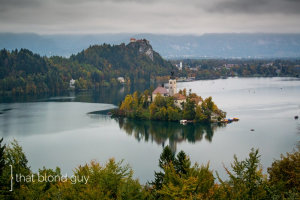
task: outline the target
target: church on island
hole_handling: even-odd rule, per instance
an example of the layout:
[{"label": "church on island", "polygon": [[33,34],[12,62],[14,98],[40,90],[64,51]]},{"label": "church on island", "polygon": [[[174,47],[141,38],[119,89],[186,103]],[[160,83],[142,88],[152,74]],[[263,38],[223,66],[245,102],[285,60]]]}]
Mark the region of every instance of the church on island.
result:
[{"label": "church on island", "polygon": [[226,113],[221,110],[216,106],[212,100],[212,97],[209,97],[204,100],[201,97],[189,90],[188,95],[186,89],[180,90],[177,93],[177,82],[173,72],[172,71],[170,78],[166,87],[164,85],[158,86],[150,95],[148,90],[143,93],[136,92],[132,95],[127,95],[119,106],[119,109],[114,110],[113,116],[120,117],[126,117],[131,118],[156,120],[165,121],[178,121],[182,124],[190,123],[195,122],[203,122],[207,123],[214,122],[219,122],[226,117]]},{"label": "church on island", "polygon": [[[182,104],[185,103],[186,103],[186,97],[183,95],[179,93],[177,93],[176,78],[173,72],[171,72],[171,76],[168,83],[168,89],[163,86],[165,85],[159,86],[152,92],[152,100],[153,102],[158,94],[159,94],[164,97],[165,97],[169,96],[174,98],[174,104],[181,109],[182,109]],[[196,104],[200,105],[202,103],[200,99],[194,99],[196,103]]]}]

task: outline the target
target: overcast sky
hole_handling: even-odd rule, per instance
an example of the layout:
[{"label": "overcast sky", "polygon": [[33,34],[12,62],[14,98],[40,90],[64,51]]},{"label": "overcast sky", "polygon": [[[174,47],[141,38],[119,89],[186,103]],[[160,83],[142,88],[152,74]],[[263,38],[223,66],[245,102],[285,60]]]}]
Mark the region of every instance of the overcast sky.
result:
[{"label": "overcast sky", "polygon": [[193,34],[235,32],[245,32],[249,33],[256,32],[281,33],[300,33],[300,0],[193,0],[81,0],[0,0],[0,32],[30,32],[46,34],[61,33],[120,33],[124,32],[131,33],[156,33]]}]

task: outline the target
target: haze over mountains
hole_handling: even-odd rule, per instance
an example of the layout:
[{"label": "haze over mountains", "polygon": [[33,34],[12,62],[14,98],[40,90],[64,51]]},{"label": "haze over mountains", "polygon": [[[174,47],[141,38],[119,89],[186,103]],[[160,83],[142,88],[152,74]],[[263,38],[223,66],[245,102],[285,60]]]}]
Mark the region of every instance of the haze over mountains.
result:
[{"label": "haze over mountains", "polygon": [[26,48],[38,54],[47,56],[58,55],[68,57],[72,54],[75,54],[92,45],[105,43],[112,44],[129,43],[129,39],[133,37],[138,39],[145,38],[150,41],[154,50],[161,54],[165,58],[171,59],[182,58],[203,58],[207,57],[212,58],[294,58],[300,58],[300,34],[264,34],[260,33],[250,34],[239,34],[235,33],[217,34],[205,34],[200,36],[190,35],[174,35],[152,34],[133,34],[125,33],[115,34],[73,35],[43,35],[24,33],[25,34],[0,33],[0,49],[5,48],[9,50],[15,49]]}]

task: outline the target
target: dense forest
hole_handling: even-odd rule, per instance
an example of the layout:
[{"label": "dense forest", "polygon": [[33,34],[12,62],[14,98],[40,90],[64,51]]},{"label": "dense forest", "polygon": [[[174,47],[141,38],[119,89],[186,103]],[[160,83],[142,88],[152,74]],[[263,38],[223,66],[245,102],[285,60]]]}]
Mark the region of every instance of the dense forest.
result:
[{"label": "dense forest", "polygon": [[[82,165],[74,169],[74,175],[69,177],[50,179],[50,177],[63,177],[60,168],[52,169],[44,168],[35,173],[30,170],[26,156],[18,142],[14,141],[7,145],[2,144],[3,139],[0,139],[0,199],[7,199],[97,199],[152,200],[156,199],[161,200],[213,199],[252,199],[258,200],[273,199],[271,200],[288,199],[295,200],[300,198],[300,172],[299,168],[300,158],[300,148],[284,155],[278,160],[274,160],[271,166],[267,170],[267,174],[263,173],[260,161],[261,156],[258,150],[252,149],[246,159],[240,161],[235,155],[230,168],[226,166],[223,167],[229,177],[225,180],[221,179],[217,173],[210,169],[209,163],[200,165],[197,163],[192,164],[188,155],[182,151],[178,152],[177,155],[167,146],[163,150],[158,161],[160,171],[155,171],[153,180],[143,185],[138,180],[133,178],[134,173],[130,166],[126,164],[122,161],[118,162],[112,158],[102,165],[95,161],[92,161],[88,164]],[[9,192],[11,185],[11,177],[10,164],[13,170],[13,191]],[[19,174],[31,178],[23,179],[16,179]],[[46,177],[46,181],[38,178],[41,174]]]},{"label": "dense forest", "polygon": [[146,90],[142,93],[137,91],[132,94],[134,95],[128,94],[125,98],[120,104],[118,109],[113,110],[113,117],[125,117],[135,119],[151,120],[166,121],[178,121],[182,119],[190,120],[195,122],[208,123],[212,122],[212,116],[215,116],[216,121],[221,121],[226,117],[226,113],[219,109],[216,104],[212,101],[212,97],[209,97],[203,100],[201,96],[199,96],[191,91],[187,92],[186,89],[180,90],[178,94],[182,95],[182,97],[187,100],[180,105],[176,105],[175,102],[176,101],[173,96],[169,96],[165,97],[159,94],[154,99],[150,100],[150,95],[152,92],[151,88],[150,91]]},{"label": "dense forest", "polygon": [[164,60],[159,54],[154,51],[147,40],[139,40],[136,42],[132,42],[127,45],[123,44],[111,46],[107,44],[91,46],[87,49],[69,58],[55,56],[50,58],[46,57],[42,57],[26,49],[8,51],[4,49],[0,51],[0,93],[3,94],[11,93],[17,95],[22,94],[60,93],[69,90],[69,83],[71,79],[75,80],[75,87],[77,90],[88,89],[96,89],[103,86],[110,86],[119,84],[117,77],[124,77],[125,84],[142,83],[148,82],[158,76],[164,76],[169,75],[170,71],[175,70],[173,66],[170,62]]},{"label": "dense forest", "polygon": [[183,70],[178,69],[179,60],[168,61],[163,59],[158,53],[153,50],[151,45],[147,40],[143,39],[127,44],[113,45],[105,44],[92,46],[76,54],[72,55],[68,58],[57,56],[47,57],[38,55],[26,49],[15,50],[9,51],[5,49],[0,50],[0,95],[8,94],[17,95],[28,94],[32,95],[41,94],[57,94],[62,93],[70,89],[69,84],[71,79],[75,80],[75,90],[99,89],[104,86],[115,86],[120,84],[118,77],[124,77],[124,84],[130,85],[148,83],[152,81],[162,82],[168,80],[170,71],[174,71],[177,77],[193,77],[198,80],[203,79],[208,79],[223,78],[237,76],[243,77],[258,76],[268,77],[281,76],[300,77],[300,60],[275,60],[219,59],[192,59],[182,60],[183,64]]},{"label": "dense forest", "polygon": [[270,59],[186,59],[182,60],[171,60],[172,64],[179,66],[179,63],[182,62],[182,70],[179,70],[178,76],[187,77],[193,77],[198,80],[203,79],[212,79],[232,77],[238,76],[239,77],[274,77],[278,76],[285,77],[300,77],[300,60],[294,59],[278,59],[274,60]]}]

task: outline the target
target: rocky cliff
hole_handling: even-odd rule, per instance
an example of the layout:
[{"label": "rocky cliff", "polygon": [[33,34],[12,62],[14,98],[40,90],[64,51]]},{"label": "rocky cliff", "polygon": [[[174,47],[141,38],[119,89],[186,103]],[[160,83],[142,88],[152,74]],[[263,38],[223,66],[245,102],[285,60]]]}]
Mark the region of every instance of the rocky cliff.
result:
[{"label": "rocky cliff", "polygon": [[140,55],[144,55],[148,56],[153,62],[154,59],[152,46],[150,45],[149,41],[145,39],[140,39],[142,40],[137,40],[133,42],[130,42],[127,46],[130,48],[138,49],[137,53]]}]

